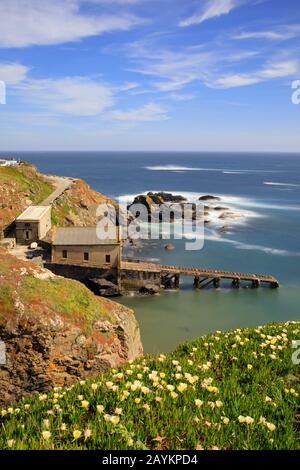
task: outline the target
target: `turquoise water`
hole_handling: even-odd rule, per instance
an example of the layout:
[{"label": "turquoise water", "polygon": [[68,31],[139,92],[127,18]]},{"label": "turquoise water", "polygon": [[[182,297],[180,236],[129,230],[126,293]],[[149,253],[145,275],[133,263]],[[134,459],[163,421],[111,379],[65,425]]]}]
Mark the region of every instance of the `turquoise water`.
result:
[{"label": "turquoise water", "polygon": [[257,325],[272,321],[300,319],[299,304],[300,280],[300,155],[185,153],[77,153],[17,152],[14,156],[29,160],[38,165],[40,171],[83,178],[97,190],[114,197],[132,195],[148,191],[164,190],[179,194],[186,193],[194,199],[204,194],[220,194],[224,199],[223,203],[247,215],[239,224],[230,224],[230,233],[221,234],[212,227],[207,230],[204,248],[199,251],[185,251],[185,240],[174,240],[175,251],[167,252],[164,248],[165,241],[150,241],[143,244],[139,256],[166,264],[174,264],[267,274],[271,274],[279,279],[281,286],[279,290],[265,289],[252,290],[246,289],[235,290],[225,287],[219,290],[209,289],[194,292],[191,279],[182,278],[182,289],[178,292],[166,292],[154,297],[123,298],[121,302],[135,309],[140,325],[145,352],[169,351],[182,341],[192,339],[207,332],[241,326]]}]

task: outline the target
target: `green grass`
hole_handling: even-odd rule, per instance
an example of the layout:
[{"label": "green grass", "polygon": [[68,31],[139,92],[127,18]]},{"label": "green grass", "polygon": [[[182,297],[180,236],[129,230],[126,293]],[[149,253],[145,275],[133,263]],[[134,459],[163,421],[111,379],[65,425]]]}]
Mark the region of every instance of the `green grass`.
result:
[{"label": "green grass", "polygon": [[53,191],[53,186],[45,181],[37,174],[35,169],[32,165],[22,164],[21,166],[15,167],[0,167],[0,184],[6,185],[4,184],[10,185],[13,181],[16,186],[18,192],[27,192],[30,194],[30,198],[34,204],[39,204],[50,195]]},{"label": "green grass", "polygon": [[181,346],[172,354],[139,359],[118,370],[112,370],[92,380],[78,383],[65,389],[57,389],[31,399],[27,399],[0,413],[0,448],[25,449],[234,449],[299,449],[299,366],[292,363],[292,341],[300,338],[300,323],[286,323],[209,335]]}]

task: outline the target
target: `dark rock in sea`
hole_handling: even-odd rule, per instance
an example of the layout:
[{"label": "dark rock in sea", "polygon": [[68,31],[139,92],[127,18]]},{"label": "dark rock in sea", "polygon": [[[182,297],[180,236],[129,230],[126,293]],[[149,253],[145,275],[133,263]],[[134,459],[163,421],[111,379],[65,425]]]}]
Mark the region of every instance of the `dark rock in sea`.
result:
[{"label": "dark rock in sea", "polygon": [[91,279],[87,279],[86,284],[94,294],[106,297],[111,297],[120,295],[120,292],[118,286],[108,280],[99,278],[95,278]]},{"label": "dark rock in sea", "polygon": [[217,206],[213,208],[215,211],[227,211],[230,209],[225,207],[219,206]]},{"label": "dark rock in sea", "polygon": [[220,197],[209,195],[204,195],[199,198],[199,201],[214,201],[212,200],[220,201],[221,199]]},{"label": "dark rock in sea", "polygon": [[158,285],[152,284],[146,284],[146,285],[141,287],[140,289],[140,293],[153,295],[159,293],[160,289]]},{"label": "dark rock in sea", "polygon": [[175,249],[175,246],[173,244],[169,243],[170,244],[166,244],[165,247],[166,250],[171,251]]}]

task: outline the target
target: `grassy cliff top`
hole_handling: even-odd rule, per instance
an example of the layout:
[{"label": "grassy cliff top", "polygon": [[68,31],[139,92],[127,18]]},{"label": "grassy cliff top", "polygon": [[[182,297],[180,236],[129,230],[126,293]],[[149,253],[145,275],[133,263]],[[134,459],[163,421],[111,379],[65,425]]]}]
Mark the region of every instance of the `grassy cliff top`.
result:
[{"label": "grassy cliff top", "polygon": [[18,259],[10,255],[0,248],[0,323],[10,324],[12,328],[25,318],[40,320],[50,319],[57,315],[61,316],[65,322],[70,322],[77,325],[84,330],[89,331],[93,322],[97,319],[115,321],[113,312],[118,304],[96,296],[81,283],[56,276],[32,263]]},{"label": "grassy cliff top", "polygon": [[182,345],[172,354],[149,357],[137,360],[118,370],[113,370],[91,381],[80,381],[77,385],[62,389],[55,389],[47,394],[42,394],[30,400],[24,400],[15,406],[1,411],[0,448],[5,449],[170,449],[299,449],[299,366],[293,364],[292,355],[295,351],[292,347],[292,341],[300,338],[300,323],[273,324],[253,329],[239,329],[225,333],[219,332]]},{"label": "grassy cliff top", "polygon": [[0,229],[7,228],[15,219],[21,213],[31,204],[39,204],[51,194],[54,189],[52,185],[44,179],[44,177],[38,173],[37,169],[32,165],[25,163],[23,163],[15,167],[0,167]]}]

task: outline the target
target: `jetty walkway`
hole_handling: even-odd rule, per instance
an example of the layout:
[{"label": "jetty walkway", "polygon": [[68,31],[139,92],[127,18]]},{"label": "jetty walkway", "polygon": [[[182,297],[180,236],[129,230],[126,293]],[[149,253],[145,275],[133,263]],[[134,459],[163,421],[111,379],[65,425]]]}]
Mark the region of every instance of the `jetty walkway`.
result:
[{"label": "jetty walkway", "polygon": [[137,261],[123,260],[120,267],[123,272],[125,271],[138,272],[143,277],[147,276],[147,273],[155,274],[160,276],[161,283],[167,287],[171,287],[180,288],[180,276],[187,276],[194,277],[194,288],[201,288],[212,284],[216,287],[220,287],[222,280],[231,280],[232,286],[238,288],[244,282],[250,283],[252,287],[257,288],[261,285],[264,284],[274,288],[279,288],[279,281],[274,276],[255,274],[250,274],[237,272],[214,270],[201,268],[172,266],[162,265],[154,263],[149,263],[141,261]]}]

